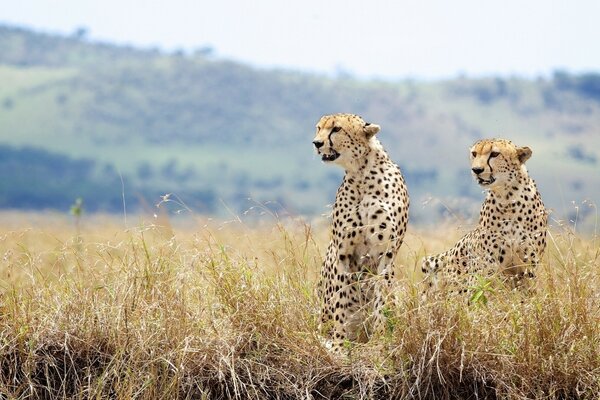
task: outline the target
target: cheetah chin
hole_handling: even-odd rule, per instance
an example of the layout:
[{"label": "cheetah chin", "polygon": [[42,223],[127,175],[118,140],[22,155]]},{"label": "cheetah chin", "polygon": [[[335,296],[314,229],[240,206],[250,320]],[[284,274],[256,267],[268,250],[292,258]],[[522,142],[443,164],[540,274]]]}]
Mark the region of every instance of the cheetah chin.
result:
[{"label": "cheetah chin", "polygon": [[477,180],[478,180],[478,184],[482,186],[488,186],[495,182],[495,178],[491,176],[489,180],[485,180],[481,178],[478,177]]},{"label": "cheetah chin", "polygon": [[322,157],[322,161],[327,162],[331,162],[336,160],[340,155],[338,152],[332,149],[332,153],[330,154],[323,154]]}]

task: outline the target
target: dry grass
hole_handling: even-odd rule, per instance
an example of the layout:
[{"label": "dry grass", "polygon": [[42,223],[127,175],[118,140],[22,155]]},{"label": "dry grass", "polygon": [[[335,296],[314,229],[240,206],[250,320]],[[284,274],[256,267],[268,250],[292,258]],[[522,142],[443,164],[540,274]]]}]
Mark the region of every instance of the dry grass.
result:
[{"label": "dry grass", "polygon": [[316,332],[318,305],[313,291],[326,241],[325,227],[312,231],[309,226],[299,221],[271,222],[250,228],[241,223],[217,224],[190,218],[186,225],[172,228],[166,220],[145,223],[140,219],[134,228],[125,229],[121,222],[99,216],[84,219],[80,238],[76,237],[72,221],[62,217],[40,217],[20,214],[0,217],[0,398],[116,398],[120,399],[225,398],[437,398],[544,398],[548,399],[597,398],[600,388],[600,265],[597,239],[581,237],[561,228],[555,230],[532,297],[492,286],[484,291],[489,302],[468,305],[461,299],[420,302],[417,266],[422,254],[447,247],[460,233],[448,228],[439,233],[410,233],[396,262],[400,278],[394,305],[389,309],[388,331],[365,344],[351,346],[349,360],[334,359],[320,347]]}]

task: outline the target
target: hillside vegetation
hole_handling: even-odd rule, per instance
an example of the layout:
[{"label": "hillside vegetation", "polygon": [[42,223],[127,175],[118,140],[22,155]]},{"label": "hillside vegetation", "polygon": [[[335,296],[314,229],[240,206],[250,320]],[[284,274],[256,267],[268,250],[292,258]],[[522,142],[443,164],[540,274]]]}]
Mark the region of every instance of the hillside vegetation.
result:
[{"label": "hillside vegetation", "polygon": [[[11,194],[0,195],[0,208],[67,208],[75,196],[82,196],[89,210],[121,211],[123,196],[129,208],[158,202],[161,194],[177,193],[190,207],[200,212],[222,215],[229,209],[240,213],[259,201],[280,212],[318,215],[328,211],[325,205],[332,201],[342,171],[324,166],[313,154],[311,142],[316,121],[323,113],[353,112],[381,125],[380,139],[406,174],[414,206],[411,211],[415,222],[430,220],[447,212],[472,215],[482,195],[468,173],[467,147],[480,137],[505,137],[534,149],[529,171],[539,184],[543,197],[558,218],[574,218],[572,202],[600,199],[600,74],[577,75],[558,71],[553,77],[530,80],[515,78],[457,79],[434,82],[397,81],[367,81],[346,77],[333,78],[287,71],[258,69],[209,56],[206,52],[169,54],[153,49],[140,49],[90,42],[80,37],[53,36],[0,25],[0,143],[4,154],[12,153],[10,169],[4,165],[0,173],[10,179]],[[84,171],[72,172],[78,162],[86,165]],[[64,164],[48,162],[56,157],[64,157]],[[590,207],[579,207],[580,220]],[[25,166],[33,160],[36,166],[29,169]],[[432,197],[426,208],[419,206]],[[12,169],[23,171],[12,177]]]},{"label": "hillside vegetation", "polygon": [[387,316],[386,331],[364,344],[348,344],[348,359],[333,358],[322,346],[316,333],[319,306],[315,293],[315,283],[326,243],[325,230],[298,221],[261,218],[261,224],[250,228],[244,220],[220,224],[187,214],[185,226],[172,226],[164,215],[131,224],[105,217],[84,218],[77,227],[63,217],[26,214],[0,214],[0,394],[1,398],[198,399],[332,399],[411,398],[432,399],[592,399],[600,393],[600,282],[597,238],[586,239],[561,226],[552,231],[547,253],[538,271],[534,290],[529,295],[513,292],[493,281],[482,282],[475,290],[482,294],[469,304],[462,298],[420,300],[420,257],[447,247],[461,232],[439,228],[433,233],[414,231],[407,236],[396,262],[398,280]]}]

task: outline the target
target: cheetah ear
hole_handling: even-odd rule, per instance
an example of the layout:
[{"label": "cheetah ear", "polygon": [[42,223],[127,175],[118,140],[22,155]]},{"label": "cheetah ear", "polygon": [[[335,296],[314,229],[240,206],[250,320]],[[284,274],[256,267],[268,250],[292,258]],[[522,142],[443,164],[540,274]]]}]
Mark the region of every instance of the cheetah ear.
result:
[{"label": "cheetah ear", "polygon": [[380,131],[380,126],[376,124],[366,123],[363,129],[367,139],[369,139],[374,136],[374,135]]},{"label": "cheetah ear", "polygon": [[517,148],[517,156],[522,165],[523,164],[530,158],[532,154],[532,150],[529,147],[525,146],[526,147],[521,147]]}]

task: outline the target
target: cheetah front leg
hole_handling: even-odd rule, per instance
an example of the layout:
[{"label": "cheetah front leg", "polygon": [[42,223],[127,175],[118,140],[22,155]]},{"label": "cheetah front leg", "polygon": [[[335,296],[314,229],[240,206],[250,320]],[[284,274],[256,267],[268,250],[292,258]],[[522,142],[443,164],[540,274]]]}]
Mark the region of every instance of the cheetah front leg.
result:
[{"label": "cheetah front leg", "polygon": [[530,240],[528,238],[524,238],[516,250],[512,260],[512,265],[502,271],[504,274],[509,276],[509,284],[512,289],[528,291],[531,289],[531,283],[535,277],[535,271],[540,262],[538,254],[535,247],[530,244]]},{"label": "cheetah front leg", "polygon": [[347,217],[347,223],[341,230],[341,234],[336,244],[335,258],[331,260],[332,270],[326,280],[331,285],[328,293],[329,313],[331,320],[331,340],[328,347],[337,353],[341,353],[346,341],[355,341],[364,339],[365,325],[365,313],[364,282],[359,265],[362,259],[356,245],[361,241],[361,230],[358,226],[359,217],[355,214]]},{"label": "cheetah front leg", "polygon": [[437,255],[427,256],[423,259],[421,269],[425,277],[424,281],[426,286],[422,293],[422,297],[425,299],[430,291],[445,288],[453,292],[465,293],[477,281],[475,272],[479,270],[485,263],[479,258],[478,253],[473,244],[477,236],[478,232],[471,232],[464,236],[450,249]]},{"label": "cheetah front leg", "polygon": [[323,334],[328,334],[332,329],[331,325],[334,317],[333,314],[334,310],[333,307],[335,303],[334,294],[335,285],[333,285],[333,281],[337,260],[337,251],[335,243],[331,241],[328,247],[325,259],[322,266],[320,280],[318,286],[318,297],[321,303],[320,316],[318,331]]},{"label": "cheetah front leg", "polygon": [[394,252],[388,248],[377,256],[379,260],[377,268],[377,274],[370,279],[374,279],[373,286],[374,291],[372,303],[373,321],[370,325],[373,333],[376,332],[382,333],[386,324],[386,307],[393,292],[394,270],[393,260],[394,258]]},{"label": "cheetah front leg", "polygon": [[343,355],[346,341],[354,341],[359,338],[364,317],[361,314],[362,310],[360,306],[362,301],[358,274],[349,272],[356,269],[356,262],[352,255],[348,254],[349,248],[332,241],[322,270],[319,293],[321,298],[321,316],[318,331],[325,335],[323,345],[335,354]]},{"label": "cheetah front leg", "polygon": [[394,279],[394,259],[403,239],[405,228],[402,228],[402,236],[397,229],[396,218],[385,203],[377,202],[375,207],[368,208],[363,218],[366,223],[363,229],[364,233],[364,246],[363,250],[366,254],[362,268],[365,273],[367,281],[365,292],[366,301],[370,304],[369,308],[372,312],[372,318],[368,325],[370,329],[369,333],[380,332],[385,328],[385,307],[392,292]]},{"label": "cheetah front leg", "polygon": [[340,247],[340,254],[338,262],[340,272],[334,281],[339,282],[339,288],[336,292],[337,296],[334,336],[335,334],[339,340],[344,340],[355,341],[364,339],[365,325],[365,304],[366,300],[365,293],[365,277],[360,267],[364,259],[357,251],[357,239],[359,235],[353,235],[352,232],[360,232],[360,229],[348,231],[345,242]]},{"label": "cheetah front leg", "polygon": [[425,256],[422,262],[421,270],[425,277],[426,288],[422,294],[424,296],[426,296],[427,291],[432,288],[438,286],[438,272],[446,267],[449,254],[451,250],[445,252],[430,256]]}]

